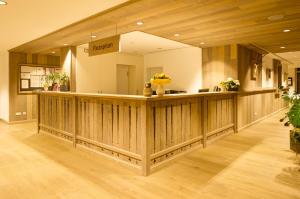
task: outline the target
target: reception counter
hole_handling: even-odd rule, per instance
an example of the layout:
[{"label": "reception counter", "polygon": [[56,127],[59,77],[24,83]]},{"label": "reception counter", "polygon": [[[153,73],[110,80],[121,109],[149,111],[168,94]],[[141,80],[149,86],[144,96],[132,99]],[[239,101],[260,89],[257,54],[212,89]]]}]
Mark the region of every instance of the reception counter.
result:
[{"label": "reception counter", "polygon": [[[286,105],[281,98],[276,98],[274,94],[276,90],[271,89],[258,92],[214,92],[194,94],[186,94],[166,95],[162,97],[148,97],[129,95],[117,95],[50,92],[38,92],[38,130],[72,142],[74,146],[84,147],[94,151],[99,152],[136,168],[140,170],[143,175],[147,175],[165,163],[174,158],[198,147],[205,147],[214,140],[230,133],[237,133],[238,129],[247,126],[272,113],[285,107]],[[256,99],[263,105],[255,105]]]}]

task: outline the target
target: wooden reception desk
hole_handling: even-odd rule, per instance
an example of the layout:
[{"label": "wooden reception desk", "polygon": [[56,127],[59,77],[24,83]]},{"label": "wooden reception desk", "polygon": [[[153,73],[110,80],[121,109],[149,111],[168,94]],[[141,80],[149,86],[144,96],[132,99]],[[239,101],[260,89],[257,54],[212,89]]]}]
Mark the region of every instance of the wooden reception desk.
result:
[{"label": "wooden reception desk", "polygon": [[[101,153],[139,169],[143,175],[147,175],[168,161],[197,147],[205,147],[209,143],[218,138],[229,133],[237,132],[238,128],[242,128],[287,105],[282,102],[274,108],[281,100],[274,97],[275,90],[268,90],[250,93],[225,92],[190,94],[167,95],[163,97],[153,97],[149,98],[141,96],[73,93],[51,92],[38,92],[38,126],[39,132],[48,133],[72,142],[74,146],[81,146]],[[263,105],[257,106],[256,99]],[[257,109],[260,113],[251,114]]]}]

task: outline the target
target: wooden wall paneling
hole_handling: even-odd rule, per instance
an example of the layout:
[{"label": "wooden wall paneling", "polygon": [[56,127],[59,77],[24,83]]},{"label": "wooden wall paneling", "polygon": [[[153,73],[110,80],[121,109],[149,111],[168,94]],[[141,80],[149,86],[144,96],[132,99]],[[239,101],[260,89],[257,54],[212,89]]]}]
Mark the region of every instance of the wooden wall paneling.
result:
[{"label": "wooden wall paneling", "polygon": [[65,72],[67,72],[70,78],[70,91],[75,92],[76,92],[76,64],[77,50],[76,46],[67,46],[69,47],[64,47],[60,49],[61,58],[60,60],[60,64],[63,69],[64,67]]},{"label": "wooden wall paneling", "polygon": [[219,85],[220,81],[224,80],[230,77],[237,79],[238,75],[237,70],[238,70],[237,65],[237,45],[233,44],[233,45],[220,46],[207,48],[203,48],[202,51],[202,68],[203,84],[203,88],[212,88]]},{"label": "wooden wall paneling", "polygon": [[[262,86],[262,56],[260,53],[246,47],[247,46],[238,45],[238,78],[240,81],[240,90],[244,91],[247,90],[251,90],[255,89],[263,87]],[[257,62],[259,67],[258,66],[258,71],[256,76],[256,80],[251,79],[251,69],[252,65],[256,62]]]},{"label": "wooden wall paneling", "polygon": [[19,121],[28,119],[26,115],[16,116],[16,112],[27,112],[27,97],[24,95],[18,95],[18,79],[19,69],[18,65],[21,63],[26,63],[27,61],[27,55],[24,53],[9,53],[9,102],[10,100],[9,107],[9,120],[10,122],[15,121]]},{"label": "wooden wall paneling", "polygon": [[[101,153],[140,169],[143,175],[147,175],[173,159],[197,147],[204,146],[229,133],[236,132],[237,127],[241,129],[258,121],[274,111],[271,107],[276,107],[276,111],[286,106],[280,98],[275,98],[274,89],[265,91],[236,93],[221,93],[208,95],[198,94],[200,96],[185,96],[181,98],[150,98],[145,100],[133,99],[115,99],[104,96],[85,96],[73,94],[45,92],[38,94],[39,126],[42,132],[46,132],[66,140],[73,142],[74,146],[84,147]],[[269,107],[265,109],[256,103],[264,104]]]},{"label": "wooden wall paneling", "polygon": [[[33,120],[37,118],[37,99],[35,95],[18,95],[18,86],[19,82],[18,77],[19,73],[19,64],[34,64],[47,65],[51,63],[59,65],[58,63],[60,58],[57,56],[50,56],[35,54],[18,53],[10,52],[9,55],[9,97],[10,101],[9,114],[9,121],[11,122],[20,121]],[[27,113],[20,116],[16,116],[16,112],[21,112],[21,113],[25,112]]]}]

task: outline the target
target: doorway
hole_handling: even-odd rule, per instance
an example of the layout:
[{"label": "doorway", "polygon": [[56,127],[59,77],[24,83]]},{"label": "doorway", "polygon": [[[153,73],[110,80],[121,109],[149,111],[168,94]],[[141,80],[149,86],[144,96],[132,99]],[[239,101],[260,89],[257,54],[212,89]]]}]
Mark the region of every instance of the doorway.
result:
[{"label": "doorway", "polygon": [[147,73],[146,77],[147,77],[146,81],[150,81],[150,80],[154,75],[158,73],[162,73],[163,71],[163,67],[148,67],[147,69]]},{"label": "doorway", "polygon": [[295,89],[298,95],[299,93],[300,95],[300,68],[297,68],[296,71],[296,79],[294,84],[296,85],[296,89]]},{"label": "doorway", "polygon": [[131,95],[136,94],[136,67],[132,65],[129,65],[117,64],[117,94],[122,94],[126,95],[131,94]]}]

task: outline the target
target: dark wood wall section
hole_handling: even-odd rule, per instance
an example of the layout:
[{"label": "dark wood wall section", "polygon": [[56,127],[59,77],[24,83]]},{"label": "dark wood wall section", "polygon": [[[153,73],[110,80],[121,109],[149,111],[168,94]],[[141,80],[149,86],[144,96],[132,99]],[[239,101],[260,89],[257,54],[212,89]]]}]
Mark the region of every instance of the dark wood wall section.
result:
[{"label": "dark wood wall section", "polygon": [[247,48],[246,46],[238,45],[238,75],[240,82],[241,86],[240,89],[243,90],[251,90],[262,87],[262,54],[252,49]]},{"label": "dark wood wall section", "polygon": [[[43,65],[56,66],[60,66],[60,56],[43,55],[35,54],[19,53],[11,52],[9,54],[9,102],[10,100],[9,109],[9,121],[11,122],[27,120],[31,120],[36,118],[36,95],[22,95],[18,94],[18,82],[19,84],[18,74],[20,73],[19,68],[19,64],[32,64]],[[16,115],[17,112],[22,113],[21,115]]]},{"label": "dark wood wall section", "polygon": [[273,68],[274,74],[273,83],[274,87],[278,87],[277,88],[282,85],[282,65],[280,60],[274,59],[273,60]]}]

